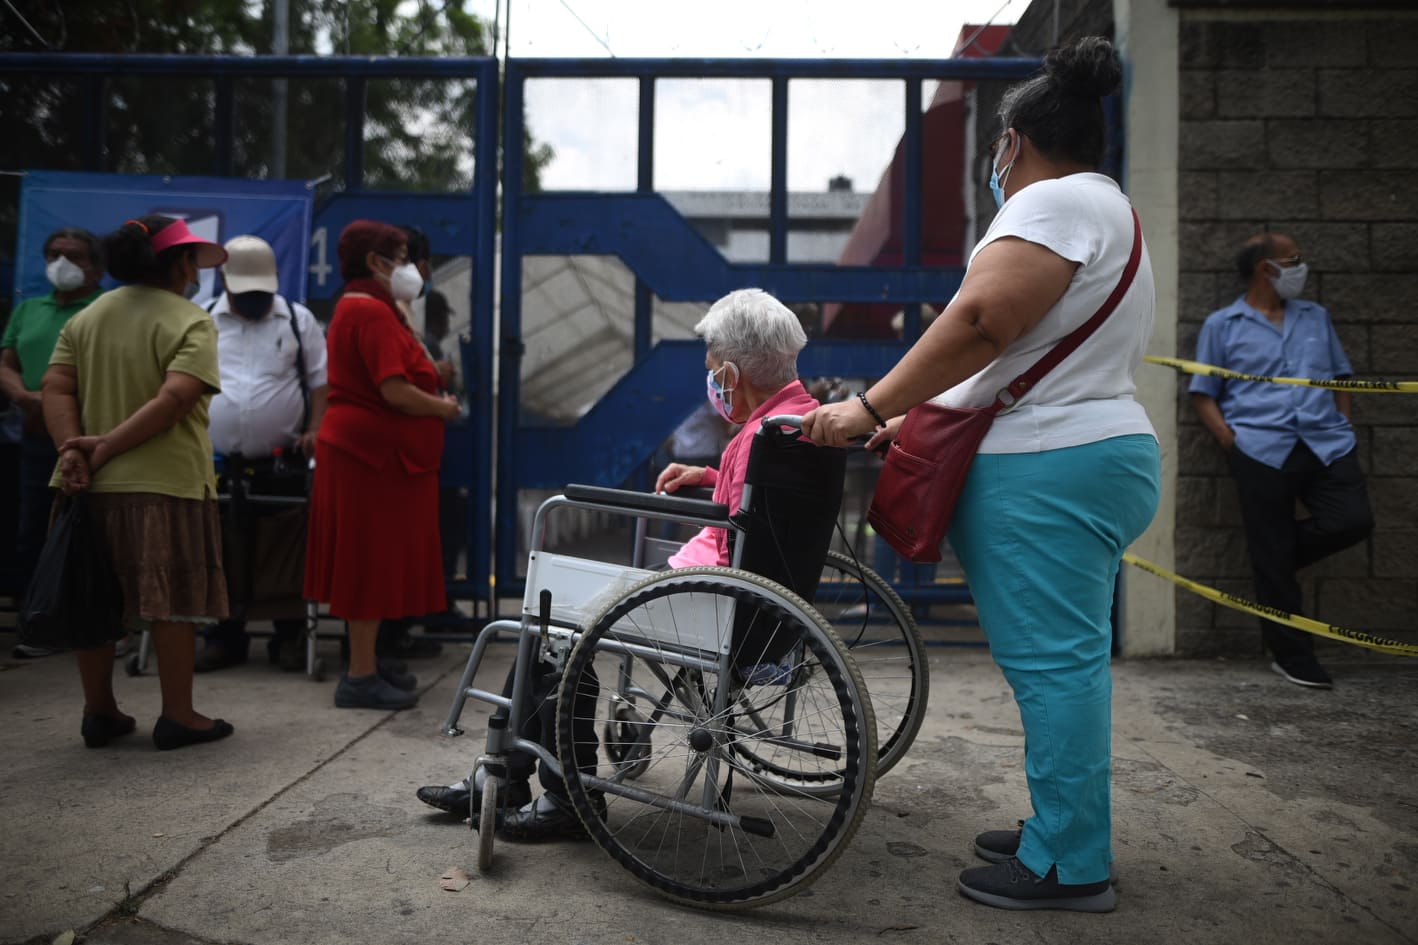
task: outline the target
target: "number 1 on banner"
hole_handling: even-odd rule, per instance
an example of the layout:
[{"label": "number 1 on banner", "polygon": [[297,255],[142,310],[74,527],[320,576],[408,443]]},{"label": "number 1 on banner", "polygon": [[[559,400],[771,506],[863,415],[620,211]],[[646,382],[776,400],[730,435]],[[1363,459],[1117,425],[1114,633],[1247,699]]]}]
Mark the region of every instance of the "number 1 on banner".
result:
[{"label": "number 1 on banner", "polygon": [[312,261],[308,271],[315,277],[317,285],[323,289],[333,268],[328,261],[328,237],[327,228],[322,226],[315,229],[311,237]]}]

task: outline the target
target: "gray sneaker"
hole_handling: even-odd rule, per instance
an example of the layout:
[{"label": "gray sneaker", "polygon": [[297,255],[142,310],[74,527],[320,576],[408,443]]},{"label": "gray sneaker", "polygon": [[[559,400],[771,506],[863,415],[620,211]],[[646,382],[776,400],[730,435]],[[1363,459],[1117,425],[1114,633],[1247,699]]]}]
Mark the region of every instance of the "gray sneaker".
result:
[{"label": "gray sneaker", "polygon": [[1015,829],[986,831],[976,836],[974,843],[974,851],[980,858],[992,863],[1003,862],[1017,855],[1021,839],[1023,821],[1019,821]]},{"label": "gray sneaker", "polygon": [[1116,906],[1117,894],[1109,880],[1084,884],[1062,884],[1057,880],[1057,868],[1051,868],[1046,876],[1038,877],[1015,857],[990,866],[967,869],[959,875],[958,890],[968,898],[997,908],[1017,910],[1052,909],[1088,912],[1111,912]]},{"label": "gray sneaker", "polygon": [[335,706],[341,708],[364,708],[382,710],[400,710],[413,707],[418,701],[418,694],[397,689],[378,674],[362,677],[342,676],[335,690]]},{"label": "gray sneaker", "polygon": [[[992,863],[1001,863],[1016,856],[1022,839],[1023,821],[1019,821],[1015,829],[986,831],[976,836],[974,843],[974,852],[979,858]],[[1119,881],[1115,864],[1109,864],[1109,881],[1115,884]]]}]

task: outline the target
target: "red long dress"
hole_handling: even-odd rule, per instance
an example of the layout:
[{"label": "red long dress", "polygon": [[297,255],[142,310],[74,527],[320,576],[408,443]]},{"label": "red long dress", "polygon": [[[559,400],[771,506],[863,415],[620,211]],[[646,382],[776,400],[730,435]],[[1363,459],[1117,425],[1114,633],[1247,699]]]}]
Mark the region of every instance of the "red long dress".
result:
[{"label": "red long dress", "polygon": [[[355,620],[386,619],[440,612],[446,608],[438,514],[439,473],[445,424],[437,417],[416,417],[399,412],[385,402],[378,389],[384,380],[401,376],[430,394],[438,390],[439,378],[428,355],[386,299],[345,294],[338,302],[328,332],[328,404],[317,438],[315,476],[311,494],[305,578],[305,597],[328,603],[332,615]],[[382,296],[381,288],[359,288]]]}]

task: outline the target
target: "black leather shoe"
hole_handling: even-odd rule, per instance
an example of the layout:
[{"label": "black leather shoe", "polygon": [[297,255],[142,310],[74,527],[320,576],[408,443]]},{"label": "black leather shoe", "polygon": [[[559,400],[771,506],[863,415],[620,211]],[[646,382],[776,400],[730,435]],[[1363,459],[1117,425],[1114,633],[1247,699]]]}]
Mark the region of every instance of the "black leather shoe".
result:
[{"label": "black leather shoe", "polygon": [[[498,835],[517,841],[535,842],[568,839],[589,840],[589,835],[567,798],[548,792],[536,800],[516,809],[502,808],[496,814],[496,831]],[[604,817],[605,803],[602,795],[592,794],[593,802]]]},{"label": "black leather shoe", "polygon": [[383,680],[396,688],[406,692],[410,692],[417,688],[418,679],[415,675],[399,669],[392,665],[401,661],[388,660],[381,658],[377,660],[377,673]]},{"label": "black leather shoe", "polygon": [[81,725],[81,734],[87,748],[98,748],[106,746],[111,739],[132,733],[135,729],[135,720],[129,716],[116,717],[100,714],[84,716]]},{"label": "black leather shoe", "polygon": [[155,747],[159,750],[172,750],[198,744],[220,740],[233,734],[234,728],[231,724],[221,719],[214,720],[212,727],[207,729],[191,729],[174,722],[161,715],[155,725],[152,736]]},{"label": "black leather shoe", "polygon": [[306,646],[302,639],[273,639],[268,645],[268,657],[271,664],[278,666],[280,670],[287,672],[305,671],[306,666]]},{"label": "black leather shoe", "polygon": [[[468,783],[466,779],[453,785],[443,786],[432,785],[419,788],[415,794],[420,801],[439,810],[460,815],[465,818],[481,809],[482,793],[480,788],[469,790]],[[530,785],[525,780],[504,785],[499,798],[499,807],[518,808],[531,801]]]}]

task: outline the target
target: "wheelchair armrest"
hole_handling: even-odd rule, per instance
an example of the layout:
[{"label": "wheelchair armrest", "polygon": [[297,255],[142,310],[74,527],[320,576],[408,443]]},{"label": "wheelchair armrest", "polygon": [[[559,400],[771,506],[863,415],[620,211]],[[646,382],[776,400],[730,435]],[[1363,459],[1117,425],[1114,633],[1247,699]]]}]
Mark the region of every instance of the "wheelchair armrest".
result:
[{"label": "wheelchair armrest", "polygon": [[574,501],[591,503],[631,511],[655,512],[672,515],[686,515],[698,518],[710,518],[728,521],[729,509],[727,505],[701,499],[683,498],[676,495],[662,495],[588,485],[568,484],[563,491],[566,498]]}]

